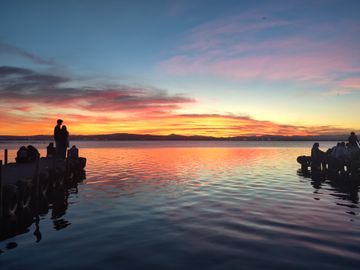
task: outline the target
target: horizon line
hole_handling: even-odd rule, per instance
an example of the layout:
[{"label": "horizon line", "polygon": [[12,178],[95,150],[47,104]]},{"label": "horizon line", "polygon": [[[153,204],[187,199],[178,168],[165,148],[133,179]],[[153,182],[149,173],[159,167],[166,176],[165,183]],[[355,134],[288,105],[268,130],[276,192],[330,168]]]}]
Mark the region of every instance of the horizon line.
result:
[{"label": "horizon line", "polygon": [[[258,137],[258,138],[265,137],[283,137],[287,138],[294,137],[322,137],[347,136],[349,135],[344,133],[338,134],[325,134],[303,135],[291,135],[269,134],[265,134],[259,135],[261,134],[246,135],[226,136],[222,136],[202,135],[195,134],[193,135],[184,135],[173,133],[165,135],[151,134],[147,133],[143,134],[133,133],[120,132],[118,133],[113,133],[91,134],[72,134],[71,137],[87,137],[106,136],[121,135],[138,136],[161,137],[169,137],[173,136],[184,137],[205,137],[219,139],[237,138]],[[20,137],[24,138],[29,137],[53,137],[53,134],[45,134],[23,135],[14,135],[0,134],[0,138],[3,137]]]}]

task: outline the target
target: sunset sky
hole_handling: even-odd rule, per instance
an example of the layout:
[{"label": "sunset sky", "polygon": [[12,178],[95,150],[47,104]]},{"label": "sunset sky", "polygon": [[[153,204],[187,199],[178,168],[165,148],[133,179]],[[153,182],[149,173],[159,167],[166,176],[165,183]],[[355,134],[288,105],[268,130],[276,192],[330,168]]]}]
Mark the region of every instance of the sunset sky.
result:
[{"label": "sunset sky", "polygon": [[34,1],[0,0],[0,135],[18,135],[51,134],[57,118],[63,119],[71,134],[97,134],[120,133],[204,135],[223,136],[276,134],[285,135],[337,134],[360,130],[360,1],[238,1],[112,1],[108,0],[58,1]]}]

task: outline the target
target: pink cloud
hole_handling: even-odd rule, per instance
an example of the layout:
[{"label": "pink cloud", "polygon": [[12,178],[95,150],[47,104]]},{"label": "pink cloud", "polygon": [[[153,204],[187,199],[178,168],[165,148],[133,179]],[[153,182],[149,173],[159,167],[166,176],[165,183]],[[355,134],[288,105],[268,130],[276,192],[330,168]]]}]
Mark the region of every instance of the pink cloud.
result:
[{"label": "pink cloud", "polygon": [[[348,86],[339,85],[339,77],[343,77],[353,73],[360,73],[359,61],[360,57],[356,44],[348,34],[345,39],[340,33],[334,36],[334,29],[326,23],[311,26],[306,22],[286,21],[281,19],[271,18],[262,19],[260,15],[254,14],[243,14],[235,17],[216,20],[197,26],[185,36],[175,55],[165,60],[160,64],[160,68],[171,75],[184,76],[207,76],[240,80],[298,81],[326,85],[333,89],[343,87],[345,90]],[[339,22],[339,28],[354,29],[354,23],[348,22]],[[270,31],[280,29],[285,31],[278,31],[277,35],[271,36]],[[320,38],[311,33],[319,33],[327,38]],[[314,31],[309,31],[310,27]]]},{"label": "pink cloud", "polygon": [[349,88],[353,89],[360,90],[360,79],[359,77],[357,78],[349,78],[342,81],[341,84],[342,87]]},{"label": "pink cloud", "polygon": [[330,75],[337,72],[360,72],[360,68],[353,66],[349,66],[347,62],[343,57],[336,55],[330,55],[326,53],[317,53],[319,54],[293,55],[279,56],[281,55],[248,56],[231,59],[214,59],[210,57],[200,56],[196,57],[182,56],[175,56],[162,63],[162,67],[168,72],[172,74],[183,75],[212,75],[234,79],[252,79],[283,80],[314,81],[322,83],[332,81]]},{"label": "pink cloud", "polygon": [[339,81],[337,87],[333,90],[331,90],[325,93],[325,95],[330,96],[341,95],[345,95],[350,94],[357,91],[360,91],[360,78],[358,77],[354,78],[349,78],[342,80]]}]

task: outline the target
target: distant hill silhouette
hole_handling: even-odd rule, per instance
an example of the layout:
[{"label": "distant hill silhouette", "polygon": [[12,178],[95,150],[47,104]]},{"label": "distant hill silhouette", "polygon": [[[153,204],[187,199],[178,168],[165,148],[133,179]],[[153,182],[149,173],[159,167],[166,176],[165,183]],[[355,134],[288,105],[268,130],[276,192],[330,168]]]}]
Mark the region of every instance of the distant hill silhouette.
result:
[{"label": "distant hill silhouette", "polygon": [[[298,136],[287,136],[273,135],[251,136],[220,137],[204,136],[200,136],[196,135],[192,136],[186,136],[173,134],[169,135],[130,134],[126,133],[113,133],[115,134],[91,135],[71,135],[71,140],[93,140],[104,141],[127,140],[133,141],[137,140],[160,141],[346,141],[349,135],[332,135]],[[18,136],[14,136],[0,135],[0,141],[19,140],[28,141],[49,141],[53,140],[53,136],[49,135]]]}]

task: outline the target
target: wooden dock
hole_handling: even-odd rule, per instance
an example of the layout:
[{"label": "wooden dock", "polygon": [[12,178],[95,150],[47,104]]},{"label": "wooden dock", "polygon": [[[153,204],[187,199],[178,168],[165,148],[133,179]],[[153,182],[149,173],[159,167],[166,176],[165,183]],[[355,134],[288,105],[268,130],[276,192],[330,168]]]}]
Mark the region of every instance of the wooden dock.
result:
[{"label": "wooden dock", "polygon": [[32,206],[34,201],[40,200],[71,183],[76,182],[84,178],[84,169],[86,165],[86,159],[81,157],[77,158],[72,158],[68,157],[64,159],[52,158],[40,158],[34,162],[24,163],[7,163],[7,152],[5,149],[5,164],[0,163],[0,221],[15,215],[19,212]]},{"label": "wooden dock", "polygon": [[301,166],[301,170],[306,171],[310,170],[314,172],[328,172],[332,174],[336,174],[343,177],[349,177],[355,180],[360,180],[360,160],[340,160],[333,157],[329,156],[324,157],[321,161],[314,160],[309,156],[297,156],[297,161]]}]

